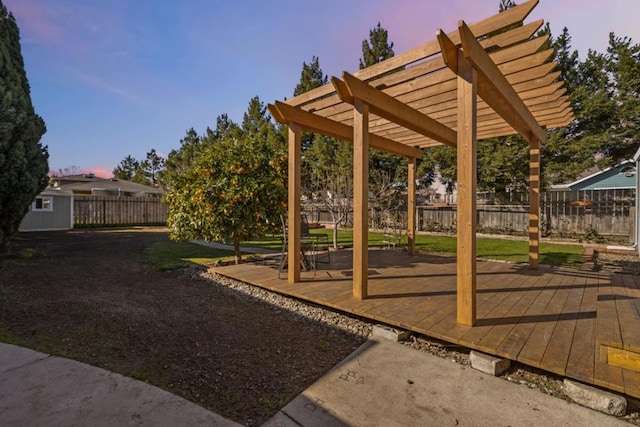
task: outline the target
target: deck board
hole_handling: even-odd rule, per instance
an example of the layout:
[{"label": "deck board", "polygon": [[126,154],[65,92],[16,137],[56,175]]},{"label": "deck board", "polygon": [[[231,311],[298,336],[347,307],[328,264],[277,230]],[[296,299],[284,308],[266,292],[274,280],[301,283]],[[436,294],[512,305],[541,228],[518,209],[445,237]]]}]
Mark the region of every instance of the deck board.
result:
[{"label": "deck board", "polygon": [[[410,256],[398,251],[369,250],[369,297],[359,301],[352,296],[352,254],[348,249],[332,253],[331,264],[321,264],[315,278],[311,272],[302,272],[302,282],[290,285],[285,278],[278,279],[277,263],[232,265],[211,268],[216,273],[330,308],[406,329],[435,338],[516,361],[574,379],[640,398],[640,373],[611,366],[601,356],[600,340],[623,346],[623,338],[640,327],[640,281],[634,276],[615,277],[609,274],[545,266],[530,271],[526,265],[484,261],[477,261],[477,324],[473,327],[456,324],[456,270],[455,257],[420,254]],[[615,322],[597,321],[606,318]],[[621,303],[619,313],[615,302]]]},{"label": "deck board", "polygon": [[592,319],[596,316],[598,289],[598,277],[595,275],[591,275],[585,279],[585,287],[579,314],[577,320],[566,370],[566,375],[578,380],[589,383],[593,383],[594,373],[594,366],[596,354],[595,347],[592,343],[595,342],[595,323]]}]

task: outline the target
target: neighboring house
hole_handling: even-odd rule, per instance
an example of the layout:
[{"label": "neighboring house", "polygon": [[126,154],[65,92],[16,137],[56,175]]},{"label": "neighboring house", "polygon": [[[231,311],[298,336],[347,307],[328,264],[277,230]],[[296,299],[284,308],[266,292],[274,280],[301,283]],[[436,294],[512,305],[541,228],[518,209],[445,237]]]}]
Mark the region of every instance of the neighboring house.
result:
[{"label": "neighboring house", "polygon": [[154,187],[122,180],[119,180],[115,179],[102,179],[98,181],[87,182],[68,184],[61,187],[65,190],[71,191],[77,195],[95,195],[125,197],[161,197],[163,193],[161,189]]},{"label": "neighboring house", "polygon": [[635,160],[627,160],[614,167],[599,171],[588,176],[568,184],[551,185],[550,191],[573,191],[596,190],[612,190],[616,189],[623,190],[631,190],[636,189],[637,185],[636,179],[637,173],[637,166]]},{"label": "neighboring house", "polygon": [[54,187],[66,190],[71,191],[76,195],[95,195],[125,197],[161,197],[163,193],[161,189],[155,187],[132,182],[115,178],[108,179],[97,177],[92,174],[86,174],[84,175],[77,175],[54,177],[50,179]]},{"label": "neighboring house", "polygon": [[60,176],[54,176],[50,177],[50,181],[53,188],[61,188],[67,185],[72,184],[89,182],[102,181],[104,180],[104,178],[96,177],[92,172],[87,174],[72,175]]},{"label": "neighboring house", "polygon": [[48,188],[39,194],[31,205],[28,212],[20,224],[19,231],[43,231],[68,230],[73,228],[73,192],[58,189]]}]

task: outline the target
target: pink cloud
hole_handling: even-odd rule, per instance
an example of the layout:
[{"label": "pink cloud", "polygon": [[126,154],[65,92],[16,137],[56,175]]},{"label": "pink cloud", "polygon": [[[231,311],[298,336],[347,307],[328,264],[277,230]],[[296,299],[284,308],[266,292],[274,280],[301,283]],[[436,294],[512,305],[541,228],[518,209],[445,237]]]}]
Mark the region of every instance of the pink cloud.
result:
[{"label": "pink cloud", "polygon": [[113,177],[113,173],[112,172],[113,168],[109,169],[106,168],[101,166],[95,166],[97,167],[92,167],[85,169],[82,170],[82,173],[86,174],[88,173],[92,173],[97,177],[108,179]]},{"label": "pink cloud", "polygon": [[64,38],[63,28],[57,24],[53,18],[51,11],[47,6],[45,2],[38,0],[5,0],[5,4],[15,17],[22,33],[44,42],[55,44],[61,43]]}]

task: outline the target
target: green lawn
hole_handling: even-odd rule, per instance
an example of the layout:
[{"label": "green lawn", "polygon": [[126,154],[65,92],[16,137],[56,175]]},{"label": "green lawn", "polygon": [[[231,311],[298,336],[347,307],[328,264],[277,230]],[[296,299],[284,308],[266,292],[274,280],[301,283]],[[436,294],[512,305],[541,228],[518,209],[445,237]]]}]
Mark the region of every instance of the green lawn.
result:
[{"label": "green lawn", "polygon": [[[528,262],[528,241],[518,240],[477,237],[477,254],[479,258],[515,262]],[[540,263],[563,266],[576,267],[580,265],[583,249],[581,245],[568,244],[559,244],[540,242]],[[456,238],[451,236],[418,235],[416,239],[416,249],[431,253],[441,253],[456,254]],[[276,235],[249,242],[243,242],[242,245],[280,249],[282,244],[280,236]],[[339,230],[338,237],[338,245],[349,246],[353,243],[352,230]],[[384,233],[369,232],[369,246],[383,246]],[[311,231],[312,234],[326,234],[332,242],[332,229],[316,229]],[[403,243],[406,243],[406,236]]]},{"label": "green lawn", "polygon": [[[210,265],[217,260],[226,259],[233,257],[233,251],[210,248],[187,242],[161,242],[152,245],[145,250],[145,256],[148,262],[161,270],[169,270],[182,267],[188,264]],[[518,240],[478,237],[477,242],[477,254],[479,258],[515,262],[528,262],[528,241]],[[579,267],[581,262],[582,246],[540,242],[540,263],[571,267]],[[456,238],[450,236],[418,235],[416,239],[416,248],[421,251],[433,253],[456,254]],[[280,235],[273,235],[257,240],[243,242],[242,246],[267,248],[277,250],[281,249],[282,243]],[[353,242],[352,230],[338,230],[338,246],[350,246]],[[384,246],[384,233],[369,232],[369,246]],[[311,231],[312,234],[325,234],[332,242],[332,229],[316,229]],[[405,236],[403,243],[407,244]]]},{"label": "green lawn", "polygon": [[183,267],[189,264],[209,265],[217,260],[233,257],[233,250],[216,249],[188,242],[177,242],[170,241],[155,243],[148,247],[144,251],[145,259],[156,268],[160,270],[170,270]]}]

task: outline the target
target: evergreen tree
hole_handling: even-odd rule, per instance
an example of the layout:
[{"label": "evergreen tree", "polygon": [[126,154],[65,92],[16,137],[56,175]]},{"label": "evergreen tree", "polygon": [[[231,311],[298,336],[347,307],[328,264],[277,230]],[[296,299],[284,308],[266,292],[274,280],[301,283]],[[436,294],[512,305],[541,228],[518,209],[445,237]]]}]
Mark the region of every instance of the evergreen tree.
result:
[{"label": "evergreen tree", "polygon": [[[406,179],[405,169],[406,161],[407,160],[395,155],[377,150],[371,150],[370,155],[370,185],[375,194],[381,194],[382,190],[381,186],[387,186],[397,181]],[[362,45],[362,57],[360,60],[360,69],[379,63],[394,56],[393,43],[388,41],[388,31],[378,22],[377,26],[370,30],[369,36],[369,40],[363,40]]]},{"label": "evergreen tree", "polygon": [[153,149],[147,153],[145,160],[141,161],[136,169],[131,181],[141,184],[155,186],[159,185],[158,178],[159,175],[164,168],[165,159],[157,154],[156,150]]},{"label": "evergreen tree", "polygon": [[303,62],[300,81],[294,90],[294,96],[296,96],[321,86],[328,83],[328,77],[324,75],[320,66],[318,57],[313,56],[310,63]]},{"label": "evergreen tree", "polygon": [[[185,137],[180,140],[180,148],[176,150],[172,150],[167,157],[164,170],[159,173],[159,181],[165,192],[175,189],[175,185],[180,182],[180,177],[189,171],[197,158],[201,155],[204,138],[200,137],[194,129],[190,128],[187,132]],[[213,140],[213,132],[207,129],[208,134]]]},{"label": "evergreen tree", "polygon": [[[322,86],[328,82],[328,77],[323,74],[318,57],[313,56],[310,63],[303,62],[300,80],[294,90],[293,95],[296,96],[311,90]],[[302,135],[302,150],[306,152],[310,148],[314,141],[315,136],[313,133],[304,131]]]},{"label": "evergreen tree", "polygon": [[133,177],[136,173],[141,163],[130,155],[127,155],[113,171],[114,177],[121,180],[131,181]]},{"label": "evergreen tree", "polygon": [[394,56],[393,43],[388,44],[388,31],[381,26],[380,22],[378,22],[377,26],[370,30],[369,36],[369,40],[363,40],[362,45],[362,52],[363,56],[359,62],[360,69],[362,69],[381,62]]},{"label": "evergreen tree", "polygon": [[0,253],[7,252],[9,239],[17,232],[20,224],[36,195],[46,188],[48,181],[48,155],[47,148],[41,145],[40,140],[46,129],[43,119],[35,113],[30,96],[30,88],[24,68],[23,58],[21,52],[19,30],[14,17],[0,0]]}]

